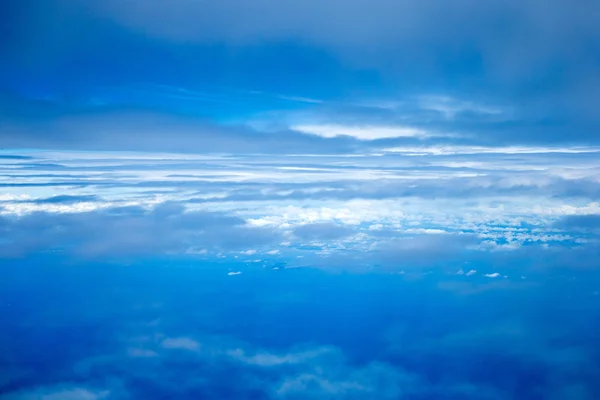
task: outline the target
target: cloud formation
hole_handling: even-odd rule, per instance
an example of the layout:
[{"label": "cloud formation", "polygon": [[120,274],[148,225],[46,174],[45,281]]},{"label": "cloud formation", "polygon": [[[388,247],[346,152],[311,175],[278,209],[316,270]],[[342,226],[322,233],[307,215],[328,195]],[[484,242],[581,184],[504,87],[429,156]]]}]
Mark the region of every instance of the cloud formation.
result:
[{"label": "cloud formation", "polygon": [[[201,155],[161,153],[14,151],[9,154],[24,156],[3,160],[4,194],[0,196],[0,229],[2,257],[25,257],[35,254],[51,254],[89,259],[146,257],[150,256],[185,257],[207,260],[240,260],[256,266],[317,266],[327,268],[439,268],[447,271],[483,269],[510,264],[589,268],[598,249],[593,217],[600,212],[596,176],[598,169],[595,153],[559,153],[541,150],[529,153],[511,151],[486,155],[433,153],[421,155],[382,154],[357,156],[337,155],[272,156],[267,160],[261,155]],[[569,252],[579,253],[577,264]],[[501,269],[501,275],[518,276]],[[240,267],[230,271],[245,272]]]},{"label": "cloud formation", "polygon": [[600,399],[599,299],[600,219],[600,78],[600,9],[596,0],[564,1],[392,0],[219,0],[7,0],[0,2],[0,378],[0,399],[91,400],[218,399],[415,400],[570,399]]},{"label": "cloud formation", "polygon": [[43,252],[55,252],[75,257],[121,257],[174,254],[183,254],[191,249],[208,248],[213,251],[238,249],[251,245],[263,245],[272,243],[278,239],[278,234],[268,228],[250,227],[241,219],[220,213],[202,212],[186,212],[184,206],[173,204],[163,204],[149,210],[137,207],[119,207],[98,211],[62,214],[46,213],[36,213],[20,217],[1,217],[0,222],[2,242],[0,253],[4,257],[16,257]]},{"label": "cloud formation", "polygon": [[[539,395],[550,399],[572,394],[578,399],[593,398],[598,392],[595,379],[600,371],[597,363],[598,347],[590,330],[596,330],[599,305],[592,294],[598,271],[571,272],[572,279],[552,279],[555,275],[537,272],[533,283],[486,280],[478,283],[477,277],[438,274],[417,278],[404,274],[335,274],[307,269],[249,271],[233,282],[224,273],[228,265],[151,262],[145,261],[128,266],[99,262],[76,266],[45,257],[43,264],[30,261],[3,261],[0,291],[12,307],[0,307],[5,329],[0,334],[0,347],[9,363],[4,365],[0,387],[5,399],[36,398],[145,399],[157,399],[168,395],[186,399],[256,398],[261,399],[356,399],[368,396],[376,399],[427,398],[476,400]],[[453,289],[442,283],[471,284],[469,291]],[[567,308],[579,309],[577,313],[552,312]],[[481,369],[481,356],[486,358],[487,368]]]},{"label": "cloud formation", "polygon": [[[0,102],[3,145],[14,148],[58,148],[212,152],[313,153],[371,151],[374,141],[390,141],[396,144],[460,144],[501,146],[531,144],[598,145],[598,57],[600,50],[600,16],[593,0],[583,0],[576,9],[560,1],[512,0],[494,4],[462,0],[450,7],[441,0],[414,1],[358,0],[329,2],[290,0],[279,4],[262,0],[249,5],[239,0],[229,0],[213,4],[181,0],[129,1],[125,5],[118,1],[51,0],[42,6],[31,0],[9,5],[2,14],[5,28]],[[39,27],[46,35],[26,27]]]}]

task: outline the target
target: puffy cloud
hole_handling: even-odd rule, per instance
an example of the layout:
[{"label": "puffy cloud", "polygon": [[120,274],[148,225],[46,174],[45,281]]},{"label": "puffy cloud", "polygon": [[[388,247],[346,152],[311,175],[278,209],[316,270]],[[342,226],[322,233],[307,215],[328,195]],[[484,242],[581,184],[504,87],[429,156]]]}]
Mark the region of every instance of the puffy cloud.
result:
[{"label": "puffy cloud", "polygon": [[484,274],[485,277],[492,278],[496,278],[500,277],[500,274],[496,272],[497,273]]}]

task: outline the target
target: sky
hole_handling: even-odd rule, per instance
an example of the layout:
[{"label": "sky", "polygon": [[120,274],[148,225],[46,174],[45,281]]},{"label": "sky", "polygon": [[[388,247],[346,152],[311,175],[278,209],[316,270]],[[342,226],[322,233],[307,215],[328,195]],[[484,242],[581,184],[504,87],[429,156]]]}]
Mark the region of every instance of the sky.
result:
[{"label": "sky", "polygon": [[6,0],[0,3],[0,400],[272,399],[383,400],[600,399],[600,175],[600,7],[595,0],[580,0],[573,4],[557,0],[418,0],[220,0]]}]

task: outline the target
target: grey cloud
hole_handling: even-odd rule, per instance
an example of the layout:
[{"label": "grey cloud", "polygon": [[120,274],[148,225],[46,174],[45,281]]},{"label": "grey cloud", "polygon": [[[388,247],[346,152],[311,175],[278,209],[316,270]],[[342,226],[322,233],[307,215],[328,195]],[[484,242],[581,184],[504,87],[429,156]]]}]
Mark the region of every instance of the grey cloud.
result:
[{"label": "grey cloud", "polygon": [[80,202],[90,202],[102,200],[100,198],[94,195],[57,195],[52,197],[34,200],[33,202],[39,204],[72,204]]},{"label": "grey cloud", "polygon": [[[185,360],[187,364],[199,369],[206,364],[218,369],[228,364],[228,369],[245,374],[244,390],[260,385],[264,394],[270,399],[342,399],[346,400],[361,399],[365,396],[379,400],[396,399],[407,393],[421,389],[419,377],[393,365],[382,362],[373,362],[362,365],[358,365],[346,359],[344,352],[339,348],[333,346],[319,347],[303,346],[275,352],[259,348],[254,345],[223,337],[187,338],[166,339],[162,343],[168,342],[167,349],[159,350],[159,357],[153,357],[155,363],[167,365],[177,361]],[[177,380],[170,377],[162,380],[161,385],[170,385],[169,380]],[[202,382],[191,382],[189,386],[204,386]],[[173,349],[186,350],[175,354]],[[170,388],[176,392],[185,388]]]},{"label": "grey cloud", "polygon": [[62,385],[54,387],[43,387],[8,393],[0,397],[1,400],[77,400],[97,400],[113,398],[109,390],[94,390],[84,387]]},{"label": "grey cloud", "polygon": [[480,243],[480,239],[476,235],[468,234],[423,234],[412,237],[405,237],[381,242],[375,247],[373,257],[376,260],[391,265],[411,267],[418,266],[432,267],[437,266],[449,267],[459,261],[474,257],[472,254],[474,247]]},{"label": "grey cloud", "polygon": [[18,155],[0,155],[0,160],[9,160],[20,161],[33,159],[33,157]]},{"label": "grey cloud", "polygon": [[[600,47],[600,14],[595,0],[583,0],[575,7],[559,0],[545,1],[538,0],[491,2],[460,0],[451,4],[440,0],[415,1],[363,0],[321,2],[317,0],[275,2],[263,0],[250,3],[238,0],[216,2],[202,1],[197,2],[156,0],[150,3],[139,0],[124,3],[113,0],[85,4],[90,8],[144,34],[168,40],[239,44],[254,44],[259,42],[299,40],[333,49],[359,65],[368,66],[389,64],[395,69],[410,69],[411,62],[427,72],[436,71],[436,60],[449,69],[472,53],[473,64],[482,63],[485,70],[500,81],[519,79],[523,82],[546,66],[559,65],[568,79],[578,79],[578,75],[593,76],[593,69],[598,66],[596,55]],[[542,80],[552,84],[553,75],[548,71]],[[466,70],[474,65],[462,65]]]},{"label": "grey cloud", "polygon": [[[358,145],[354,139],[326,139],[315,137],[284,129],[276,132],[260,132],[245,126],[222,126],[193,116],[176,114],[151,109],[90,107],[83,110],[57,106],[51,102],[37,101],[33,107],[33,102],[12,96],[3,102],[13,105],[0,111],[0,139],[5,147],[15,148],[110,150],[127,150],[173,152],[228,153],[332,153],[351,152]],[[23,103],[15,107],[14,103]]]},{"label": "grey cloud", "polygon": [[[208,41],[212,40],[250,42],[261,39],[285,39],[299,36],[318,43],[329,43],[341,46],[352,44],[360,47],[372,45],[389,46],[395,42],[405,46],[411,43],[432,44],[439,39],[453,44],[458,39],[472,38],[481,43],[495,46],[499,50],[508,51],[511,46],[517,51],[528,45],[535,45],[533,54],[518,54],[525,57],[539,57],[549,51],[573,52],[579,50],[566,48],[574,38],[587,35],[598,40],[597,22],[600,15],[593,1],[583,1],[577,9],[557,1],[545,2],[537,0],[519,1],[513,0],[500,3],[462,0],[451,5],[439,0],[397,2],[390,0],[378,0],[370,2],[364,0],[321,2],[315,0],[274,2],[265,0],[248,3],[238,0],[228,0],[216,3],[206,1],[190,2],[179,0],[171,2],[156,0],[150,4],[140,0],[130,1],[125,5],[114,0],[93,3],[92,7],[116,19],[145,33],[172,39]],[[525,39],[525,44],[518,43],[519,38]]]},{"label": "grey cloud", "polygon": [[[470,93],[466,96],[473,108],[491,108],[494,112],[479,112],[465,108],[460,109],[465,94],[459,90],[433,89],[459,98],[441,96],[448,103],[437,109],[432,109],[420,103],[422,97],[427,98],[427,92],[411,91],[397,95],[393,98],[391,107],[385,104],[385,99],[378,103],[349,104],[332,102],[315,106],[310,110],[291,114],[295,117],[324,124],[340,124],[349,126],[382,127],[396,126],[417,129],[430,135],[429,139],[400,138],[380,140],[380,144],[410,146],[431,143],[438,144],[481,144],[490,145],[543,143],[549,145],[564,143],[587,145],[591,143],[598,143],[598,124],[600,116],[591,104],[595,104],[595,100],[577,93],[566,94],[546,83],[548,87],[545,98],[534,100],[538,94],[524,89],[519,89],[527,93],[520,95],[527,98],[529,102],[514,98],[514,94],[501,93],[493,89],[482,90],[482,93]],[[558,93],[549,96],[547,92]]]},{"label": "grey cloud", "polygon": [[331,223],[313,223],[299,226],[293,229],[293,233],[295,236],[303,240],[311,240],[315,241],[326,240],[334,240],[341,239],[350,235],[355,231],[350,228]]},{"label": "grey cloud", "polygon": [[330,366],[306,373],[299,373],[285,378],[275,390],[276,398],[292,400],[309,398],[313,399],[350,400],[369,398],[378,400],[402,398],[406,392],[410,393],[414,388],[417,378],[403,371],[382,363],[374,363],[361,368],[347,368],[343,364]]},{"label": "grey cloud", "polygon": [[[109,1],[55,0],[42,3],[24,1],[8,10],[16,23],[9,26],[10,50],[24,59],[41,59],[50,65],[63,57],[68,59],[70,49],[87,44],[110,35],[139,44],[128,35],[135,33],[137,39],[158,38],[161,46],[225,45],[237,50],[281,43],[303,43],[335,55],[334,59],[357,70],[376,70],[391,88],[413,86],[411,90],[439,90],[448,94],[465,93],[478,97],[491,94],[492,100],[505,100],[536,123],[519,126],[516,132],[505,134],[512,124],[498,125],[488,138],[509,136],[511,140],[517,140],[534,129],[538,138],[558,137],[565,142],[575,137],[594,138],[600,116],[597,106],[600,82],[595,71],[599,68],[600,36],[600,13],[595,0],[580,0],[576,7],[561,0],[521,0],[495,1],[459,0],[450,4],[444,0],[409,1],[379,0],[333,0],[325,3],[319,0],[255,1],[232,0],[218,1],[157,0]],[[574,120],[566,119],[556,127],[556,115],[570,116],[580,120],[576,130],[567,128]],[[24,27],[39,26],[46,36],[34,35]],[[87,35],[77,35],[83,29]]]},{"label": "grey cloud", "polygon": [[556,228],[566,230],[596,231],[600,230],[600,215],[595,214],[591,215],[572,215],[563,217],[556,221],[553,225]]},{"label": "grey cloud", "polygon": [[148,211],[137,207],[123,207],[98,211],[67,214],[57,214],[40,212],[20,217],[0,217],[0,255],[6,257],[20,257],[41,252],[63,252],[76,257],[117,257],[172,254],[182,254],[191,248],[202,248],[216,251],[242,248],[248,246],[260,246],[275,242],[279,237],[278,233],[266,228],[247,227],[243,220],[220,213],[202,212],[186,212],[182,206],[165,204]]},{"label": "grey cloud", "polygon": [[[288,191],[288,193],[279,194],[273,191],[269,193],[261,193],[251,185],[240,184],[230,189],[225,197],[217,200],[193,198],[191,202],[204,203],[228,201],[276,201],[299,200],[341,200],[364,199],[384,199],[410,197],[429,199],[444,198],[456,199],[469,198],[488,198],[492,196],[545,196],[557,198],[581,198],[593,200],[600,198],[600,184],[590,179],[567,180],[560,178],[551,178],[542,183],[541,179],[535,183],[532,176],[523,175],[523,183],[519,183],[516,179],[512,182],[497,171],[495,176],[488,172],[484,177],[454,178],[442,178],[435,180],[425,180],[379,179],[375,181],[360,181],[356,180],[317,182],[306,184],[298,184],[280,183],[276,188],[280,191]],[[484,173],[488,171],[474,169],[471,171]],[[264,185],[273,188],[268,184]]]}]

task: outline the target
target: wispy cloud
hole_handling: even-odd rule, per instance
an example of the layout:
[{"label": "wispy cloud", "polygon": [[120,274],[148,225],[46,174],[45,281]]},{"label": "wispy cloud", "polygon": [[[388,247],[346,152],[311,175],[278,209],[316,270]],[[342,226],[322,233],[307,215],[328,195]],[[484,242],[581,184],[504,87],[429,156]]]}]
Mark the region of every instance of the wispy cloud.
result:
[{"label": "wispy cloud", "polygon": [[449,136],[447,135],[428,132],[419,128],[395,126],[359,126],[337,125],[326,125],[295,125],[291,126],[292,130],[312,135],[328,138],[333,138],[343,136],[353,137],[359,140],[368,141],[372,140],[396,138],[421,138],[441,136]]}]

